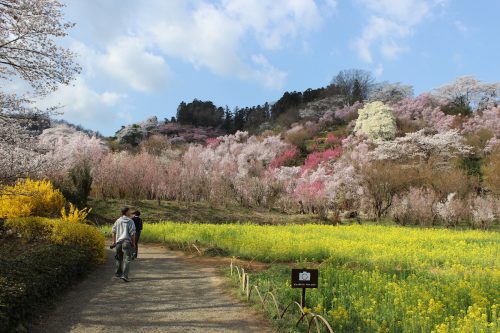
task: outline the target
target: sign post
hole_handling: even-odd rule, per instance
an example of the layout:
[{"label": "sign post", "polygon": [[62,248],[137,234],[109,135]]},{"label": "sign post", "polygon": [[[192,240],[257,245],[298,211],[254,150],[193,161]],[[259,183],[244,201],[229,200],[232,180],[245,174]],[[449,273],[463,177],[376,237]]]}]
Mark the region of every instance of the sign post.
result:
[{"label": "sign post", "polygon": [[302,288],[301,303],[302,308],[306,307],[305,306],[306,288],[318,288],[318,279],[319,273],[317,269],[292,269],[292,288]]}]

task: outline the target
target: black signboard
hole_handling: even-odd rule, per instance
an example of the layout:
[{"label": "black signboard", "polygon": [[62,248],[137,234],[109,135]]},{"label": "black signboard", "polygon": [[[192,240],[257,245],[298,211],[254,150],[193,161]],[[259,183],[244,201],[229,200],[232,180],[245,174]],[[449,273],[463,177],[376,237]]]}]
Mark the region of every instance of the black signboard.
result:
[{"label": "black signboard", "polygon": [[318,288],[318,269],[292,269],[292,288]]}]

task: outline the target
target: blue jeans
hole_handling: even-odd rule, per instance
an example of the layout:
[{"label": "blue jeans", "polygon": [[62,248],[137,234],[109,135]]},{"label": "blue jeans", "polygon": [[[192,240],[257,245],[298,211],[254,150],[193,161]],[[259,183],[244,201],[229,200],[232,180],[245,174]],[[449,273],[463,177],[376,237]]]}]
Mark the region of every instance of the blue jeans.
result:
[{"label": "blue jeans", "polygon": [[116,247],[115,264],[115,276],[122,276],[128,278],[129,269],[130,263],[132,259],[132,246],[130,240],[124,240],[123,242],[117,243]]}]

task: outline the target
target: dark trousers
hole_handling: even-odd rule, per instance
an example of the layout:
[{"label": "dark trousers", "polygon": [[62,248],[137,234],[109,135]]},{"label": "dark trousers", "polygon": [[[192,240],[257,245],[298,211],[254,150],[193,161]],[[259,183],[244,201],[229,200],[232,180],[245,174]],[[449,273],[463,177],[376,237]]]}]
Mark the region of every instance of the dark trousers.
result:
[{"label": "dark trousers", "polygon": [[141,233],[140,229],[139,231],[136,231],[135,238],[136,242],[135,253],[137,257],[138,251],[138,245]]}]

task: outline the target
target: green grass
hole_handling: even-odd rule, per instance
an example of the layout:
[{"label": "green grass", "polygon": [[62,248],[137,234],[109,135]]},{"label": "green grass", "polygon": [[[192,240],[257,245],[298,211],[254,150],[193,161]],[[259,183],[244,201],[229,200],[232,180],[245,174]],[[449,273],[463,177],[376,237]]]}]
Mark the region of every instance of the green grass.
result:
[{"label": "green grass", "polygon": [[205,202],[186,203],[173,201],[162,201],[160,206],[157,201],[149,200],[139,200],[141,201],[109,199],[105,201],[96,199],[91,199],[88,204],[93,209],[89,219],[100,225],[113,223],[115,219],[119,217],[121,207],[128,206],[134,209],[139,209],[144,220],[148,223],[155,223],[159,221],[171,220],[181,222],[211,223],[215,224],[226,223],[244,223],[267,224],[287,224],[324,223],[319,217],[311,214],[285,214],[276,210],[272,210],[255,208],[247,208],[238,206],[218,207],[213,207]]}]

